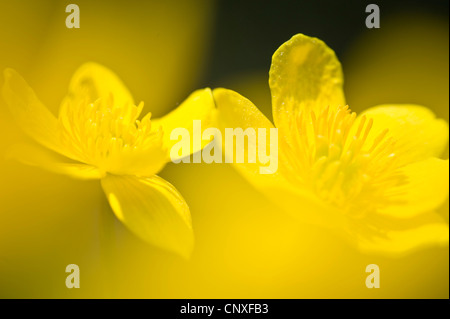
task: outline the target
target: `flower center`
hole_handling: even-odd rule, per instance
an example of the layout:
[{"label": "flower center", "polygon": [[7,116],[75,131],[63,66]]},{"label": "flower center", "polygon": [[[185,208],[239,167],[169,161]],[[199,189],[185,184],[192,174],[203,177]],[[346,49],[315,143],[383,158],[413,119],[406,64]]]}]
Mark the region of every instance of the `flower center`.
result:
[{"label": "flower center", "polygon": [[151,113],[147,114],[142,120],[137,120],[143,108],[142,101],[138,106],[132,105],[124,105],[120,106],[114,105],[113,96],[103,99],[97,99],[94,103],[89,103],[85,100],[76,101],[68,99],[63,103],[59,119],[60,135],[64,144],[69,147],[71,152],[86,163],[97,167],[107,172],[112,172],[120,166],[123,158],[135,152],[140,151],[161,142],[162,130],[151,131]]},{"label": "flower center", "polygon": [[376,135],[372,132],[373,120],[364,116],[359,119],[347,106],[331,110],[327,107],[320,112],[311,111],[298,113],[293,122],[295,129],[291,128],[291,132],[296,132],[292,143],[286,143],[284,153],[294,174],[288,174],[298,183],[314,192],[323,200],[353,214],[363,214],[369,210],[374,210],[388,204],[389,200],[388,190],[405,182],[403,176],[397,172],[395,148],[395,142],[393,138],[388,136],[387,129]]}]

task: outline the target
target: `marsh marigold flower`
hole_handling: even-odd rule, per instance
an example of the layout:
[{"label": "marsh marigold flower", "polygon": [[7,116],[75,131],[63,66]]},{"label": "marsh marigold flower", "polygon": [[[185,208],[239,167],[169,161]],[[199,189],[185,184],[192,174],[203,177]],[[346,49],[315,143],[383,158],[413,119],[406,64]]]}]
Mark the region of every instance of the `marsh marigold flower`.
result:
[{"label": "marsh marigold flower", "polygon": [[29,144],[17,145],[11,149],[10,155],[26,164],[41,167],[54,172],[85,180],[98,179],[117,218],[138,236],[147,242],[178,253],[184,256],[189,256],[192,250],[194,241],[189,208],[180,193],[169,183],[156,175],[170,159],[169,152],[173,143],[170,139],[170,131],[177,126],[192,129],[192,120],[201,120],[207,124],[210,120],[210,112],[214,107],[211,91],[207,89],[198,90],[190,95],[178,108],[162,118],[153,120],[150,113],[139,119],[144,103],[136,105],[130,93],[117,76],[105,67],[94,63],[89,63],[80,67],[75,73],[70,83],[68,93],[61,104],[58,119],[53,115],[39,100],[21,76],[11,69],[5,70],[5,83],[3,89],[3,95],[11,112],[24,132],[45,148]]},{"label": "marsh marigold flower", "polygon": [[[448,123],[436,118],[429,109],[416,105],[379,105],[356,116],[346,104],[343,91],[343,76],[341,66],[333,51],[318,39],[298,34],[282,45],[273,56],[269,75],[274,123],[279,131],[279,169],[274,175],[261,175],[258,170],[260,163],[233,164],[245,177],[281,207],[302,221],[322,226],[337,232],[345,237],[363,251],[398,255],[420,246],[448,243],[448,224],[434,210],[443,204],[448,197],[449,161],[439,159],[448,142]],[[222,129],[227,127],[256,128],[270,128],[275,127],[250,101],[233,91],[224,89],[215,89],[213,94],[218,110],[218,124]]]}]

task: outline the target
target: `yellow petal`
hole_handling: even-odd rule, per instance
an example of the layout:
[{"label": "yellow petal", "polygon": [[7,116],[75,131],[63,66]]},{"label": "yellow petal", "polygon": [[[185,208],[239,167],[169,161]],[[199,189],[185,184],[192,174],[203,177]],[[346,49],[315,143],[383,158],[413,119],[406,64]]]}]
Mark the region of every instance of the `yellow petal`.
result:
[{"label": "yellow petal", "polygon": [[57,119],[41,102],[23,78],[15,71],[11,69],[4,70],[5,81],[2,92],[4,98],[13,116],[22,130],[32,138],[42,145],[56,152],[62,152],[57,133]]},{"label": "yellow petal", "polygon": [[[445,149],[448,143],[449,129],[448,124],[443,120],[436,118],[432,111],[424,107],[416,105],[382,105],[367,110],[360,115],[356,122],[361,120],[363,116],[373,120],[373,125],[367,141],[368,145],[372,145],[373,141],[386,129],[390,130],[387,134],[395,139],[395,152],[399,162],[399,166],[432,157],[439,157]],[[353,127],[358,127],[357,123]]]},{"label": "yellow petal", "polygon": [[130,150],[122,153],[117,156],[112,156],[106,160],[104,164],[107,171],[113,174],[122,175],[148,176],[152,176],[160,172],[167,163],[167,151],[161,147],[160,143],[149,143],[149,144],[136,149]]},{"label": "yellow petal", "polygon": [[69,176],[76,179],[87,180],[96,179],[100,179],[105,175],[99,170],[92,166],[80,163],[68,162],[68,159],[58,155],[41,147],[28,144],[16,144],[9,149],[6,157],[17,160],[26,165],[38,167],[52,172]]},{"label": "yellow petal", "polygon": [[440,207],[445,202],[448,197],[449,191],[449,161],[435,158],[431,158],[408,165],[400,169],[400,173],[406,177],[407,183],[388,191],[393,194],[389,197],[393,204],[380,211],[380,213],[399,218],[409,218],[418,214],[434,210]]},{"label": "yellow petal", "polygon": [[372,253],[396,257],[400,257],[419,249],[432,246],[447,246],[449,239],[449,228],[447,223],[439,216],[435,213],[428,213],[407,220],[403,219],[385,218],[378,219],[374,218],[371,219],[371,229],[367,228],[364,232],[360,231],[358,240],[354,241],[360,250],[366,253]]},{"label": "yellow petal", "polygon": [[73,99],[76,101],[80,101],[80,99],[86,99],[89,103],[93,102],[99,98],[104,98],[106,99],[112,96],[115,105],[121,107],[128,105],[134,105],[134,101],[130,92],[116,74],[107,68],[97,63],[90,62],[84,64],[76,70],[70,82],[68,95],[67,98]]},{"label": "yellow petal", "polygon": [[291,127],[290,122],[299,111],[320,110],[328,106],[333,107],[346,105],[343,90],[343,76],[341,66],[334,52],[325,43],[318,39],[306,36],[302,34],[297,34],[279,48],[273,55],[269,81],[272,97],[273,116],[275,124],[278,128]]},{"label": "yellow petal", "polygon": [[194,240],[189,209],[185,201],[176,189],[169,183],[157,176],[146,178],[140,178],[129,176],[106,175],[101,181],[103,189],[115,214],[119,220],[125,224],[132,232],[145,241],[151,244],[177,253],[188,259],[193,249]]},{"label": "yellow petal", "polygon": [[[262,163],[259,158],[258,141],[258,129],[264,129],[266,136],[266,154],[268,155],[272,152],[278,152],[278,140],[270,129],[276,130],[273,125],[256,107],[252,102],[234,91],[220,88],[213,91],[214,99],[217,109],[217,127],[221,132],[223,141],[217,140],[215,142],[219,143],[227,157],[226,148],[224,142],[227,136],[225,129],[233,129],[241,128],[244,132],[248,129],[253,129],[256,134],[256,139],[245,138],[244,163],[236,163],[236,156],[237,150],[235,149],[233,156],[228,159],[233,161],[233,166],[256,187],[261,187],[265,185],[274,183],[276,179],[280,179],[278,171],[279,162],[278,161],[278,156],[274,157],[269,163]],[[270,167],[271,164],[274,170],[272,174],[261,174],[261,168],[266,167]],[[249,163],[248,156],[250,151],[257,154],[255,163]],[[277,156],[277,153],[272,154]]]},{"label": "yellow petal", "polygon": [[245,129],[250,127],[257,128],[264,128],[269,129],[275,127],[252,102],[238,93],[228,89],[218,88],[213,91],[214,100],[216,104],[219,124],[223,125],[225,127],[235,128],[239,127]]},{"label": "yellow petal", "polygon": [[171,140],[170,137],[172,130],[176,128],[185,128],[189,131],[191,139],[191,154],[197,152],[207,145],[211,141],[202,141],[201,145],[198,148],[193,142],[193,120],[200,120],[202,130],[207,128],[213,126],[215,113],[215,107],[211,89],[205,88],[194,92],[179,106],[177,108],[161,118],[152,120],[152,129],[163,129],[163,146],[170,152],[171,147],[179,141],[175,140]]}]

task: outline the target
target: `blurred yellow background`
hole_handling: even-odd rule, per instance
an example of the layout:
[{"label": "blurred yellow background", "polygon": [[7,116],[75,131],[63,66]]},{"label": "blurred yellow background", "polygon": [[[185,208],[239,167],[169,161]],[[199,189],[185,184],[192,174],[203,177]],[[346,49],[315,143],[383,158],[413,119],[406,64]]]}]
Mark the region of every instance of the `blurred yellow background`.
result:
[{"label": "blurred yellow background", "polygon": [[[97,182],[81,182],[2,159],[7,147],[24,138],[0,101],[0,112],[0,298],[366,298],[449,298],[449,247],[437,247],[419,251],[402,258],[388,258],[360,254],[343,241],[320,229],[299,224],[273,206],[228,165],[169,164],[160,175],[171,182],[185,198],[191,210],[197,245],[190,261],[144,244],[116,221]],[[66,1],[42,1],[0,2],[0,68],[13,67],[22,74],[44,103],[56,114],[72,73],[83,62],[96,61],[112,69],[123,79],[137,100],[146,102],[145,109],[159,116],[176,107],[191,91],[200,87],[209,62],[218,7],[210,0],[173,1],[141,1],[111,2],[76,1],[81,11],[81,28],[77,30],[64,27]],[[344,69],[348,102],[352,109],[359,111],[380,103],[415,103],[428,106],[448,121],[448,22],[429,15],[415,13],[391,17],[378,32],[363,31],[341,59]],[[267,68],[216,81],[242,93],[270,116]],[[80,265],[81,288],[68,290],[65,285],[65,266],[72,263]],[[367,289],[365,267],[372,263],[379,264],[381,273],[381,289]],[[448,203],[440,213],[448,219]]]}]

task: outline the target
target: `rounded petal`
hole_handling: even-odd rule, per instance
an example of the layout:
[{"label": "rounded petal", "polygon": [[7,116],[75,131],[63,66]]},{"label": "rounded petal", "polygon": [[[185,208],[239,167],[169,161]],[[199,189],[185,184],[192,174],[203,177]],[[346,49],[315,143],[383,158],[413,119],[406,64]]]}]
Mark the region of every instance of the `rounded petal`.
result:
[{"label": "rounded petal", "polygon": [[445,202],[448,197],[449,191],[449,161],[435,158],[430,158],[425,160],[408,165],[400,169],[400,173],[406,177],[407,183],[388,191],[392,194],[390,197],[391,205],[379,212],[380,214],[387,215],[398,218],[409,218],[421,213],[431,211],[440,207]]},{"label": "rounded petal", "polygon": [[343,90],[343,76],[341,66],[334,52],[322,41],[316,38],[309,37],[302,34],[297,34],[279,48],[273,55],[269,78],[269,83],[271,91],[274,122],[278,128],[290,128],[292,119],[299,111],[310,110],[320,110],[329,106],[334,107],[346,105]]},{"label": "rounded petal", "polygon": [[16,144],[8,150],[6,157],[17,160],[26,165],[38,167],[56,173],[66,175],[73,178],[83,180],[100,179],[105,175],[100,170],[92,166],[80,163],[69,162],[64,158],[44,148],[27,144]]},{"label": "rounded petal", "polygon": [[[216,139],[215,142],[220,143],[220,147],[224,150],[226,158],[233,163],[233,166],[256,187],[261,187],[266,184],[273,184],[275,180],[280,178],[278,171],[278,131],[273,125],[256,107],[252,102],[234,91],[220,88],[213,91],[214,99],[217,109],[217,127],[221,133],[221,139]],[[252,129],[255,134],[254,138],[249,138],[244,139],[244,151],[243,158],[245,159],[244,163],[237,163],[236,158],[237,149],[233,154],[233,158],[226,151],[226,145],[221,141],[226,139],[227,134],[225,129],[242,129],[243,133],[248,129]],[[262,132],[258,129],[264,129],[266,135],[265,146],[259,144],[259,135]],[[263,163],[260,157],[260,153],[265,152],[269,156],[270,160]],[[249,162],[249,151],[257,155],[254,163]],[[267,171],[265,171],[264,167],[267,167]]]},{"label": "rounded petal", "polygon": [[93,102],[99,98],[108,98],[112,96],[115,105],[122,107],[126,105],[134,105],[134,101],[130,92],[116,74],[107,68],[97,63],[90,62],[84,64],[76,70],[70,82],[69,87],[68,98],[78,101],[85,99],[90,102]]},{"label": "rounded petal", "polygon": [[[161,118],[152,120],[152,127],[155,129],[162,129],[163,133],[163,147],[167,149],[170,152],[172,146],[178,142],[175,140],[171,140],[170,137],[172,130],[179,128],[184,128],[189,131],[191,138],[190,154],[197,152],[207,145],[210,141],[202,141],[202,143],[198,145],[193,142],[192,138],[194,134],[194,120],[200,120],[202,130],[213,126],[215,113],[215,107],[211,89],[205,88],[194,92],[179,106],[177,108]],[[169,153],[168,158],[170,158]]]},{"label": "rounded petal", "polygon": [[[407,164],[425,159],[431,157],[439,157],[445,149],[448,143],[449,129],[447,122],[441,119],[437,119],[432,111],[424,107],[416,105],[382,105],[367,110],[360,115],[357,121],[361,120],[363,116],[373,120],[373,125],[368,138],[367,143],[371,144],[384,130],[389,129],[388,134],[394,138],[395,142],[395,151],[399,161],[399,165]],[[358,127],[357,123],[353,127]]]},{"label": "rounded petal", "polygon": [[119,220],[127,226],[132,232],[145,241],[151,244],[177,253],[186,258],[188,258],[193,250],[194,240],[189,209],[185,201],[176,189],[169,183],[157,176],[146,178],[141,178],[130,176],[124,176],[108,175],[100,181],[107,197],[112,209]]}]

